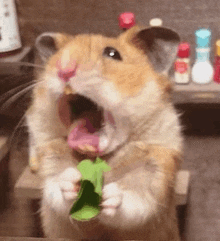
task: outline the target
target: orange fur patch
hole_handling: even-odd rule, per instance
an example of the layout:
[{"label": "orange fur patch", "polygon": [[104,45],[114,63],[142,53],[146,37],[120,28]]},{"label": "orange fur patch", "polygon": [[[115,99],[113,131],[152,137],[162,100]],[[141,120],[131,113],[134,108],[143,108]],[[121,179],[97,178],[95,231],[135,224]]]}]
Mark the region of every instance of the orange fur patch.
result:
[{"label": "orange fur patch", "polygon": [[168,149],[165,147],[157,145],[149,145],[149,157],[157,166],[157,176],[152,183],[152,185],[154,189],[154,191],[161,203],[165,203],[164,204],[168,202],[167,198],[169,198],[170,197],[169,192],[173,189],[175,181],[177,171],[179,170],[181,162],[181,154],[176,151]]},{"label": "orange fur patch", "polygon": [[[57,60],[61,58],[64,47],[69,53],[70,59],[76,60],[79,67],[88,65],[94,66],[98,66],[101,72],[101,76],[102,76],[109,81],[113,82],[115,87],[120,92],[122,96],[134,96],[143,89],[147,81],[157,78],[157,75],[150,64],[145,53],[141,51],[130,41],[131,37],[135,34],[138,28],[134,28],[134,29],[125,34],[123,34],[117,38],[110,38],[99,35],[79,35],[75,37],[70,41],[66,40],[65,35],[63,38],[59,37],[58,42],[64,41],[64,45],[60,44],[62,46],[61,50],[50,59],[47,70],[55,70]],[[119,51],[122,58],[122,61],[109,58],[103,55],[103,51],[105,47],[112,47]]]},{"label": "orange fur patch", "polygon": [[163,95],[163,100],[164,100],[171,97],[172,89],[173,91],[173,86],[171,82],[167,77],[163,75],[159,75],[157,79],[156,80],[159,86],[162,91]]}]

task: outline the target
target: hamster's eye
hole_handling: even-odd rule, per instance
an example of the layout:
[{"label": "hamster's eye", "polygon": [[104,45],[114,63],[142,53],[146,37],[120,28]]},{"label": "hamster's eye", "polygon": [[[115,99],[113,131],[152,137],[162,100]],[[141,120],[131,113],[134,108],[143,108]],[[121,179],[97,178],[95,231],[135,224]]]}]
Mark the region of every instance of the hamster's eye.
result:
[{"label": "hamster's eye", "polygon": [[106,47],[103,52],[103,56],[109,57],[115,59],[115,60],[119,60],[121,61],[122,59],[120,54],[115,48],[111,47]]}]

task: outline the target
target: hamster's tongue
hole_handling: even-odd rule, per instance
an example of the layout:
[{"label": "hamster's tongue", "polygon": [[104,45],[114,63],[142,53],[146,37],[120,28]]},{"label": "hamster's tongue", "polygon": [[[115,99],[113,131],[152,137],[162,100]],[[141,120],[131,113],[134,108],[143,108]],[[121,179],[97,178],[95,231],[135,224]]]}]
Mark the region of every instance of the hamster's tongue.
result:
[{"label": "hamster's tongue", "polygon": [[76,150],[78,149],[80,145],[86,145],[93,146],[95,149],[97,154],[101,152],[99,148],[99,137],[97,133],[95,133],[96,130],[92,125],[88,118],[83,118],[77,121],[77,125],[71,131],[68,137],[68,143],[70,147]]}]

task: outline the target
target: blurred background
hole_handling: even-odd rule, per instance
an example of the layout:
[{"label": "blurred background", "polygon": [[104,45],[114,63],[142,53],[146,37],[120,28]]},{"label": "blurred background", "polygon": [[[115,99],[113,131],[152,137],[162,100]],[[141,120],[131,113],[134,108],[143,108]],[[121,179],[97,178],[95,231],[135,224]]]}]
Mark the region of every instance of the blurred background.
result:
[{"label": "blurred background", "polygon": [[[118,24],[118,15],[126,11],[135,13],[137,23],[144,26],[149,26],[149,21],[153,18],[161,18],[164,26],[171,28],[180,34],[182,41],[188,41],[191,45],[191,59],[193,63],[195,56],[195,44],[194,31],[201,27],[210,28],[212,32],[211,48],[211,62],[214,58],[214,42],[220,38],[220,5],[218,0],[177,0],[173,1],[169,0],[86,0],[16,0],[20,31],[23,47],[29,46],[33,48],[36,37],[43,32],[63,32],[71,34],[88,33],[97,33],[109,36],[115,36],[121,33]],[[176,106],[179,112],[185,138],[184,161],[181,168],[190,170],[190,187],[187,206],[179,210],[180,227],[183,240],[192,241],[215,241],[220,240],[220,135],[220,106],[216,104],[199,104],[186,103]],[[13,135],[10,144],[9,162],[4,165],[2,169],[7,175],[1,174],[3,187],[0,191],[1,203],[0,224],[0,236],[42,237],[42,232],[39,220],[39,200],[31,200],[14,196],[13,189],[15,182],[28,162],[27,149],[27,132],[24,121],[18,124],[30,102],[30,91],[24,97],[17,100],[7,108],[0,108],[0,133]],[[0,105],[8,98],[5,94],[9,90],[34,79],[34,69],[30,67],[18,75],[0,75]],[[38,56],[32,50],[28,61],[33,62],[37,60]],[[5,96],[1,100],[1,95]]]}]

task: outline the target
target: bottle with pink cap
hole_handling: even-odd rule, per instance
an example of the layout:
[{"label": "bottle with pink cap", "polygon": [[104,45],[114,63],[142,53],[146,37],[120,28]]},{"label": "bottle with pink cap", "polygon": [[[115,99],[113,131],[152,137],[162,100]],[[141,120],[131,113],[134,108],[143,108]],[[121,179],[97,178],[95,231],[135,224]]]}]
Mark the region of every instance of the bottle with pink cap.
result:
[{"label": "bottle with pink cap", "polygon": [[135,25],[135,17],[134,13],[130,12],[123,12],[125,13],[121,13],[118,18],[119,22],[119,27],[125,31],[125,30],[129,29]]}]

